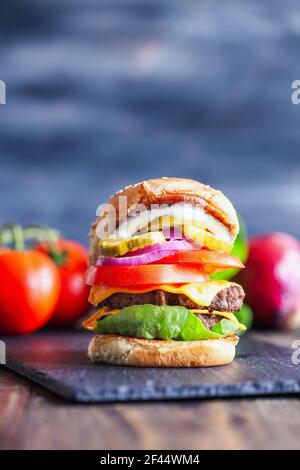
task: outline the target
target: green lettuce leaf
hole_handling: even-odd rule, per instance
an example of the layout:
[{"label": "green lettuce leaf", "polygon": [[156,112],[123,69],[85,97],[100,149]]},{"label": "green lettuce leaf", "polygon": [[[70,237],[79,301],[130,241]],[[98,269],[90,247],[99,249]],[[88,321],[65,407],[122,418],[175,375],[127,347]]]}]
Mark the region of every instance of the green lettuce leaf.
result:
[{"label": "green lettuce leaf", "polygon": [[227,319],[222,319],[222,320],[212,327],[211,330],[212,331],[222,336],[226,336],[230,335],[234,332],[238,332],[236,331],[239,330],[239,326],[237,323]]},{"label": "green lettuce leaf", "polygon": [[145,305],[131,306],[124,309],[119,313],[114,315],[110,315],[97,321],[97,333],[103,333],[118,334],[126,336],[130,336],[147,339],[178,340],[190,341],[197,340],[215,339],[236,333],[240,327],[239,323],[227,320],[222,320],[214,326],[214,330],[210,330],[205,327],[200,319],[194,314],[184,307],[176,306],[159,306],[147,304]]},{"label": "green lettuce leaf", "polygon": [[[241,323],[246,326],[247,330],[250,330],[252,326],[253,320],[253,313],[251,309],[247,304],[243,304],[243,305],[240,311],[235,313],[237,320]],[[239,331],[239,336],[245,334],[245,331]]]}]

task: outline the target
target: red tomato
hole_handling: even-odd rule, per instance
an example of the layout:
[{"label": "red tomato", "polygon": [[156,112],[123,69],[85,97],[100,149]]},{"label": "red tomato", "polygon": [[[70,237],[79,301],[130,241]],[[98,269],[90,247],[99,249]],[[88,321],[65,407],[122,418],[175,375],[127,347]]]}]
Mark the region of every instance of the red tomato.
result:
[{"label": "red tomato", "polygon": [[[88,299],[90,289],[85,283],[84,275],[87,269],[87,265],[88,253],[85,247],[74,241],[61,239],[57,243],[57,247],[61,256],[61,261],[57,266],[59,271],[61,282],[61,289],[55,312],[51,320],[52,325],[65,325],[70,324],[86,313],[90,306]],[[50,256],[53,256],[48,244],[37,244],[36,249],[42,251]],[[55,256],[54,260],[58,261]]]},{"label": "red tomato", "polygon": [[209,274],[231,268],[236,268],[240,269],[244,267],[243,263],[235,256],[231,255],[227,253],[219,253],[204,249],[199,250],[185,251],[178,252],[172,255],[166,257],[152,264],[188,264],[201,265],[203,270],[208,274]]},{"label": "red tomato", "polygon": [[247,303],[253,309],[254,317],[254,325],[262,327],[268,327],[291,328],[300,326],[299,314],[300,298],[300,245],[297,239],[288,234],[277,232],[253,237],[251,237],[249,247],[249,257],[246,263],[246,267],[244,271],[239,273],[236,278],[236,282],[240,283],[245,290]]},{"label": "red tomato", "polygon": [[4,249],[0,251],[0,330],[2,334],[22,334],[32,332],[45,325],[52,315],[58,299],[60,286],[59,274],[55,265],[48,257],[41,253],[34,251],[16,251]]},{"label": "red tomato", "polygon": [[148,264],[150,265],[128,266],[91,266],[88,271],[87,276],[87,283],[90,285],[123,286],[140,286],[166,284],[181,284],[193,282],[200,282],[208,280],[208,276],[203,273],[199,268],[199,266],[177,265],[160,265]]}]

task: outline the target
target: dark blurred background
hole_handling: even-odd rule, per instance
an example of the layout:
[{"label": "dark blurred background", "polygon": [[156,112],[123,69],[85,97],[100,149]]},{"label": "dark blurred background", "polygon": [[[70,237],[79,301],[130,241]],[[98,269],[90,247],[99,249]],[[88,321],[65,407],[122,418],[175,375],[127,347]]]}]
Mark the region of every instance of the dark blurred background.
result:
[{"label": "dark blurred background", "polygon": [[221,189],[229,196],[246,220],[250,233],[283,229],[300,237],[300,107],[291,103],[291,82],[300,78],[300,6],[297,0],[242,1],[234,0],[176,0],[1,0],[0,15],[0,78],[7,83],[7,105],[0,105],[0,222],[15,220],[21,223],[41,222],[57,227],[67,235],[84,241],[97,205],[122,186],[144,179],[162,176],[178,176],[195,178]]}]

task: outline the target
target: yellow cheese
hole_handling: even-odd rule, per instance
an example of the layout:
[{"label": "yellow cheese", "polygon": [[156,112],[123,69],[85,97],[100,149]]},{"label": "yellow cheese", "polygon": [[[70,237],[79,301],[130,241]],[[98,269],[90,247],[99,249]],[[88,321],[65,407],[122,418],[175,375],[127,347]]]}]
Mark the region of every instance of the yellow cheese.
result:
[{"label": "yellow cheese", "polygon": [[204,307],[210,305],[216,295],[221,291],[235,284],[231,282],[220,280],[210,280],[210,281],[194,283],[190,283],[179,286],[169,284],[157,285],[141,290],[118,287],[96,286],[92,287],[90,292],[89,301],[94,305],[98,304],[116,293],[135,293],[139,294],[156,290],[160,290],[171,293],[178,294],[183,294],[198,305]]},{"label": "yellow cheese", "polygon": [[93,314],[88,318],[82,322],[82,326],[86,329],[93,331],[96,329],[97,324],[97,320],[101,318],[102,316],[116,314],[120,312],[122,310],[117,309],[111,310],[107,307],[103,307]]},{"label": "yellow cheese", "polygon": [[191,309],[189,310],[195,314],[205,314],[205,315],[209,314],[213,314],[221,316],[233,322],[238,323],[240,323],[239,322],[235,315],[231,312],[214,311],[201,309]]}]

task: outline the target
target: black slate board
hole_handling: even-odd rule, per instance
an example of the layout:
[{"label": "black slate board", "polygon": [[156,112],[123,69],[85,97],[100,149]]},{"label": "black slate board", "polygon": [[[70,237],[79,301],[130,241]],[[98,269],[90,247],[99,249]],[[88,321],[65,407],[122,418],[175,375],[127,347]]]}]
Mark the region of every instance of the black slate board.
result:
[{"label": "black slate board", "polygon": [[253,339],[250,334],[241,339],[235,361],[230,365],[211,368],[195,369],[163,369],[126,367],[92,364],[86,354],[88,343],[91,337],[90,333],[80,332],[60,333],[44,332],[32,336],[6,339],[7,353],[7,367],[17,372],[67,400],[78,402],[96,402],[175,399],[264,395],[300,393],[300,367],[292,364],[291,359],[292,349],[280,347]]}]

